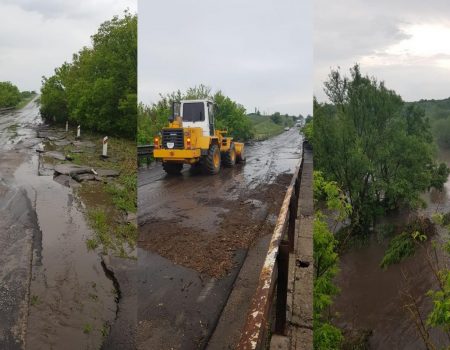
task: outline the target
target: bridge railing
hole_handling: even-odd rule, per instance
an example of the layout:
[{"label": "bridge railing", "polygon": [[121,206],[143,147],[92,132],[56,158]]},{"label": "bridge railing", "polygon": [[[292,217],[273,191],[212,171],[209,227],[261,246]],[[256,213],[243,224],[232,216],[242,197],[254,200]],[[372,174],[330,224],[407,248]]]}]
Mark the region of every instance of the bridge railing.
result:
[{"label": "bridge railing", "polygon": [[[252,299],[248,313],[246,322],[241,332],[240,340],[236,349],[242,350],[247,349],[258,349],[265,348],[267,340],[268,329],[273,313],[272,307],[275,306],[275,321],[274,334],[284,335],[286,328],[286,315],[288,280],[289,270],[289,254],[294,251],[295,233],[295,228],[297,216],[301,177],[303,166],[305,144],[304,142],[301,160],[296,169],[284,198],[261,273],[256,291]],[[274,305],[274,299],[276,295],[276,305]]]},{"label": "bridge railing", "polygon": [[137,157],[138,167],[140,166],[142,158],[145,158],[147,163],[147,166],[150,162],[150,158],[151,158],[153,154],[154,146],[153,144],[149,144],[145,145],[138,145],[137,148]]}]

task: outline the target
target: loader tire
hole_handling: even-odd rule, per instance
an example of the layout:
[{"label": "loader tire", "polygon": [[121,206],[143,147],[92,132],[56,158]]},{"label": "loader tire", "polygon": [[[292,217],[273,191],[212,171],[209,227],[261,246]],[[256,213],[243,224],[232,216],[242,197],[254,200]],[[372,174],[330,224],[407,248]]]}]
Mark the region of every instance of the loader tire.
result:
[{"label": "loader tire", "polygon": [[237,154],[236,161],[238,163],[242,163],[246,161],[245,146],[243,146],[241,150],[241,152],[238,156]]},{"label": "loader tire", "polygon": [[212,144],[209,149],[207,154],[204,158],[202,164],[203,162],[203,168],[205,173],[212,175],[216,174],[220,171],[221,161],[220,149],[219,148],[216,144]]},{"label": "loader tire", "polygon": [[228,167],[232,167],[235,165],[236,161],[236,153],[234,143],[231,143],[229,150],[223,153],[223,162],[224,166]]},{"label": "loader tire", "polygon": [[183,164],[178,163],[174,163],[164,162],[163,164],[163,168],[167,174],[172,175],[178,175],[180,174],[183,167]]}]

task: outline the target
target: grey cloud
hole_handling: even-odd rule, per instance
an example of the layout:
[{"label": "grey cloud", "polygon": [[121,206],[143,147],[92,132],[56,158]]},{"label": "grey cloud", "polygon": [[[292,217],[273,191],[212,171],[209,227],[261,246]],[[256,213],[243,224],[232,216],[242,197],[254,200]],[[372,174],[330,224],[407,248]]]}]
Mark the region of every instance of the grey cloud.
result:
[{"label": "grey cloud", "polygon": [[[7,0],[0,0],[0,79],[13,81],[21,90],[39,90],[42,75],[52,75],[54,70],[64,62],[72,60],[72,54],[77,52],[84,46],[90,46],[90,36],[96,32],[100,24],[116,15],[120,15],[127,6],[132,12],[136,11],[137,5],[136,0],[101,0],[97,1],[81,0],[74,2],[49,0],[37,1],[19,0],[15,1]],[[81,16],[83,12],[89,13],[89,15]]]},{"label": "grey cloud", "polygon": [[120,11],[128,6],[131,9],[136,10],[136,0],[107,0],[85,1],[44,0],[37,1],[35,0],[0,0],[0,3],[16,5],[26,12],[33,12],[38,14],[47,19],[63,18],[84,19],[99,17],[98,16],[100,12]]},{"label": "grey cloud", "polygon": [[[375,67],[362,67],[363,71],[377,76],[381,80],[385,80],[388,85],[395,86],[400,94],[407,99],[431,97],[432,93],[442,96],[446,95],[445,89],[441,90],[434,88],[430,89],[424,84],[430,82],[427,71],[433,72],[432,74],[438,81],[436,85],[441,89],[446,85],[442,82],[449,80],[449,70],[433,66],[435,58],[431,56],[426,60],[411,57],[409,61],[405,61],[405,66],[399,65],[385,50],[390,46],[408,38],[407,33],[403,32],[402,27],[409,24],[438,23],[450,23],[450,2],[445,0],[422,1],[382,0],[378,1],[360,0],[345,0],[332,3],[326,0],[316,0],[314,19],[314,93],[319,99],[326,99],[323,90],[323,82],[329,73],[330,69],[338,66],[347,71],[350,66],[366,57],[384,58],[385,63],[391,57],[393,60],[392,64],[385,64]],[[416,90],[412,91],[411,86],[415,86]]]},{"label": "grey cloud", "polygon": [[220,89],[252,111],[256,106],[262,110],[280,111],[290,113],[311,113],[312,77],[312,17],[311,2],[255,0],[245,2],[234,0],[227,2],[212,2],[203,0],[194,2],[179,1],[151,3],[143,2],[139,4],[139,99],[145,103],[155,102],[159,93],[164,93],[203,83],[215,89]]}]

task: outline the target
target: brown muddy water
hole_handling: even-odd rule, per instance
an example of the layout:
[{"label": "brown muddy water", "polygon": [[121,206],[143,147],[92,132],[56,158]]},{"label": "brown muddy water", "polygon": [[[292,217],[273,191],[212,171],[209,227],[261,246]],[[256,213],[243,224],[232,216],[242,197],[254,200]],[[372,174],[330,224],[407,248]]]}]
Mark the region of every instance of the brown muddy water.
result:
[{"label": "brown muddy water", "polygon": [[[415,255],[406,259],[399,264],[393,265],[384,270],[379,267],[388,242],[378,242],[374,237],[363,248],[354,248],[342,255],[340,261],[340,271],[337,277],[337,284],[340,289],[340,293],[335,300],[333,311],[337,313],[334,323],[343,329],[364,330],[372,330],[372,335],[369,339],[369,349],[426,349],[424,344],[405,305],[409,302],[405,294],[410,294],[416,299],[423,317],[428,314],[432,307],[430,299],[425,295],[429,289],[436,289],[436,281],[429,265],[427,255],[431,251],[430,242],[417,251]],[[419,213],[430,218],[436,211],[444,213],[450,211],[450,180],[448,180],[442,193],[434,190],[423,194],[423,198],[428,207]],[[450,348],[450,340],[440,331],[434,330],[429,333],[434,344],[441,348]],[[404,212],[390,218],[388,222],[406,221],[411,213]],[[450,166],[450,151],[440,151],[438,159]],[[440,241],[449,235],[445,229],[437,228],[437,235],[432,239]],[[448,267],[450,263],[445,255],[441,255],[440,264]]]},{"label": "brown muddy water", "polygon": [[[27,237],[28,242],[16,242],[32,249],[29,262],[31,269],[22,268],[28,275],[23,275],[20,296],[25,295],[27,315],[19,320],[11,321],[24,325],[21,335],[17,337],[13,348],[40,349],[99,349],[116,317],[117,308],[116,299],[117,295],[113,283],[106,275],[99,256],[95,251],[87,251],[85,240],[93,235],[83,216],[83,204],[74,195],[71,188],[66,187],[54,181],[52,176],[38,176],[39,156],[35,149],[42,148],[43,144],[36,136],[35,128],[41,123],[38,112],[38,107],[33,102],[22,110],[1,116],[0,127],[6,127],[1,130],[0,144],[2,159],[8,159],[0,165],[0,175],[4,188],[14,188],[25,194],[31,204],[28,210],[33,222],[26,224],[36,226],[35,232]],[[8,258],[10,271],[14,271],[14,260],[19,258],[12,253]],[[0,224],[0,235],[8,235],[10,230]],[[12,129],[9,125],[16,125]],[[6,279],[0,283],[7,283]]]}]

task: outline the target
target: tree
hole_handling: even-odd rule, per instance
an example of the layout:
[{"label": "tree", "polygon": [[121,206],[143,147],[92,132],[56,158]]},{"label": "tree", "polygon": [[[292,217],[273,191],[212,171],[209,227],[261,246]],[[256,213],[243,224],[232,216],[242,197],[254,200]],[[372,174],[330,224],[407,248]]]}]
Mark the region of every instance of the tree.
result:
[{"label": "tree", "polygon": [[214,96],[213,100],[216,106],[215,118],[216,122],[216,128],[221,129],[226,129],[229,135],[238,140],[246,141],[253,137],[253,129],[251,121],[247,116],[245,108],[241,105],[232,100],[219,91]]},{"label": "tree", "polygon": [[384,83],[362,75],[359,66],[355,65],[350,71],[351,78],[343,77],[339,70],[332,70],[325,85],[325,92],[332,104],[314,102],[314,125],[313,145],[315,152],[315,168],[322,171],[327,179],[335,181],[345,191],[347,199],[353,209],[351,218],[351,232],[366,232],[378,215],[402,205],[415,207],[421,204],[419,195],[431,186],[440,187],[445,176],[435,176],[438,170],[448,175],[448,167],[437,166],[433,157],[433,141],[428,120],[421,109],[411,105],[406,107],[400,96],[393,91],[386,88]]},{"label": "tree", "polygon": [[11,82],[7,81],[8,82],[0,82],[0,108],[13,107],[15,106],[21,101],[22,97],[20,92],[17,86],[13,85]]},{"label": "tree", "polygon": [[281,115],[279,112],[276,112],[270,117],[272,121],[276,124],[280,125],[282,124],[282,120]]},{"label": "tree", "polygon": [[55,70],[55,74],[49,78],[43,77],[43,84],[41,90],[41,115],[48,121],[56,120],[56,122],[63,123],[68,119],[73,122],[95,131],[132,138],[136,136],[137,104],[137,17],[125,11],[124,16],[120,19],[117,15],[111,20],[100,25],[97,33],[92,36],[92,48],[84,48],[74,55],[71,63],[65,63]]}]

